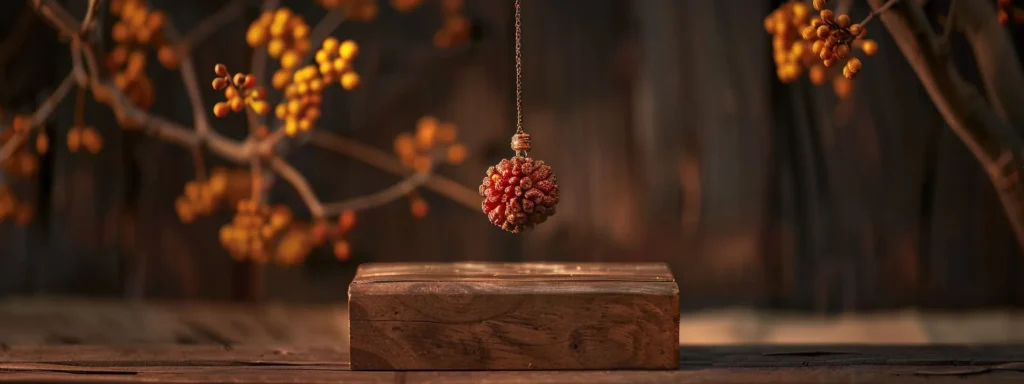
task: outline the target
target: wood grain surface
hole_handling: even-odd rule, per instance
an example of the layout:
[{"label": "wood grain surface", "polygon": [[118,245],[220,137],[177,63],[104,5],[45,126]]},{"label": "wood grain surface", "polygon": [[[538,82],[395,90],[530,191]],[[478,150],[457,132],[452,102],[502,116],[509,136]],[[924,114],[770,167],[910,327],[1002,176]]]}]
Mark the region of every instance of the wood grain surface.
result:
[{"label": "wood grain surface", "polygon": [[[677,366],[679,325],[678,288],[664,265],[598,264],[575,265],[534,263],[530,264],[430,264],[375,266],[360,270],[349,291],[350,346],[353,370],[470,370],[587,369],[671,369]],[[545,276],[543,280],[533,280],[538,275]]]},{"label": "wood grain surface", "polygon": [[287,348],[153,345],[144,347],[84,346],[7,346],[0,350],[0,382],[9,383],[305,383],[637,383],[794,383],[799,382],[846,383],[1011,383],[1024,381],[1024,345],[986,346],[873,346],[841,345],[784,346],[682,347],[679,369],[664,371],[418,371],[411,372],[351,371],[346,351],[326,348]]}]

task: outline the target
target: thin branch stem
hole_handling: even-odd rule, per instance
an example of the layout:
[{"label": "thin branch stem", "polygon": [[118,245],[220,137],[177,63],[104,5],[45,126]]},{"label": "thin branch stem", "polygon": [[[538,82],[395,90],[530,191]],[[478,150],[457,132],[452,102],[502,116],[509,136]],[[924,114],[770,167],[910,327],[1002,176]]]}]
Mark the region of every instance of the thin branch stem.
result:
[{"label": "thin branch stem", "polygon": [[951,0],[947,14],[942,36],[940,42],[944,46],[943,50],[948,50],[948,46],[950,43],[950,39],[952,32],[956,27],[957,4],[958,0]]},{"label": "thin branch stem", "polygon": [[84,35],[87,33],[92,26],[98,11],[101,1],[99,0],[89,0],[86,15],[85,15],[81,25],[81,34]]},{"label": "thin branch stem", "polygon": [[322,204],[316,195],[306,179],[300,172],[287,162],[277,156],[269,160],[269,165],[273,171],[277,173],[280,177],[292,185],[300,196],[314,218],[324,218],[324,210]]},{"label": "thin branch stem", "polygon": [[884,12],[890,8],[896,3],[901,0],[889,0],[884,4],[877,8],[872,10],[866,18],[859,23],[862,26],[866,26],[868,22],[870,22],[875,16]]},{"label": "thin branch stem", "polygon": [[[310,143],[315,146],[341,154],[395,175],[407,177],[416,176],[413,172],[404,167],[395,157],[381,150],[327,131],[317,130],[312,133]],[[423,183],[424,187],[466,207],[473,210],[479,209],[481,199],[478,192],[452,180],[430,172]]]},{"label": "thin branch stem", "polygon": [[213,14],[202,21],[180,40],[179,44],[181,49],[190,50],[200,44],[211,36],[225,25],[237,19],[241,14],[244,9],[244,1],[240,0],[233,0]]},{"label": "thin branch stem", "polygon": [[357,211],[370,209],[385,205],[404,197],[427,182],[430,178],[431,173],[416,173],[389,187],[372,194],[353,198],[333,203],[323,204],[323,213],[327,216],[331,216],[338,215],[346,211]]},{"label": "thin branch stem", "polygon": [[41,124],[48,118],[55,108],[68,94],[74,84],[74,78],[70,72],[63,80],[58,87],[36,110],[31,116],[30,121],[30,125],[27,130],[15,133],[0,149],[0,162],[8,159],[24,142],[35,127]]}]

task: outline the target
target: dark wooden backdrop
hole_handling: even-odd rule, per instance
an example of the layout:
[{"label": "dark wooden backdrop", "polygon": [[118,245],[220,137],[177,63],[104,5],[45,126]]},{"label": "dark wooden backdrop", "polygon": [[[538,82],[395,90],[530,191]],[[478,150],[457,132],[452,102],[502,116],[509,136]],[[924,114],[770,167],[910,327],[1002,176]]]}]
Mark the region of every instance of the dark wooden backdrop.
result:
[{"label": "dark wooden backdrop", "polygon": [[[424,192],[432,207],[428,218],[414,221],[404,200],[363,214],[353,237],[353,260],[336,262],[327,249],[318,250],[303,267],[265,269],[264,299],[295,301],[342,301],[355,264],[370,261],[453,260],[659,260],[671,262],[680,282],[684,307],[732,303],[821,310],[868,309],[907,305],[966,307],[1024,304],[1024,254],[1015,244],[992,189],[978,165],[941,120],[918,81],[879,23],[868,32],[881,43],[880,54],[866,60],[852,98],[840,102],[828,87],[778,83],[762,21],[777,2],[765,0],[739,3],[696,0],[523,0],[526,128],[534,135],[535,156],[554,164],[563,193],[558,215],[535,232],[516,236],[492,228],[480,213]],[[97,156],[70,154],[63,146],[63,134],[72,121],[73,99],[67,100],[47,126],[58,149],[46,157],[38,181],[16,184],[21,194],[34,197],[41,216],[27,228],[0,224],[0,295],[42,294],[123,296],[138,298],[231,299],[243,267],[233,264],[217,242],[217,228],[230,217],[224,213],[186,226],[177,220],[172,202],[193,174],[189,151],[119,129],[104,106],[90,104],[85,117],[105,135],[105,150]],[[329,98],[323,127],[389,151],[395,134],[413,129],[416,118],[430,113],[458,124],[471,153],[465,165],[441,172],[474,190],[486,166],[508,154],[507,141],[514,128],[511,1],[469,1],[468,11],[480,30],[470,48],[448,55],[431,55],[430,38],[440,22],[435,2],[407,16],[385,9],[376,22],[344,24],[335,35],[358,39],[363,48],[358,70],[372,74],[360,91]],[[6,40],[0,46],[0,100],[7,109],[29,110],[68,71],[68,48],[34,17],[18,39],[24,1],[0,4]],[[394,177],[323,150],[308,147],[290,157],[326,200],[368,192],[396,181]],[[250,57],[242,38],[247,23],[239,19],[193,51],[201,79],[217,61],[241,69]],[[153,68],[159,98],[153,111],[190,126],[190,107],[178,74]],[[153,1],[186,31],[223,5],[224,1]],[[315,22],[324,12],[307,1],[284,1]],[[241,120],[218,120],[216,129],[239,138],[246,131]],[[301,207],[292,189],[278,182],[271,197]],[[970,52],[958,42],[956,53],[970,74]],[[864,17],[867,5],[856,1],[854,19]],[[944,0],[927,3],[932,13],[945,9]],[[64,2],[81,15],[85,1]],[[203,94],[208,105],[216,95],[208,88]]]}]

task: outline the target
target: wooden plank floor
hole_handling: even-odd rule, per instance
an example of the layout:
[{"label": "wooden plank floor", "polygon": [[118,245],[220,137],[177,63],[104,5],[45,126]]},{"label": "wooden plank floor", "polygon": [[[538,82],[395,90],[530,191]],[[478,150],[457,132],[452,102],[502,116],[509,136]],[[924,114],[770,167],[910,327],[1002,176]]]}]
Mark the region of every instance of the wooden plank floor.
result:
[{"label": "wooden plank floor", "polygon": [[[855,317],[827,318],[758,313],[749,311],[717,311],[684,315],[681,326],[683,342],[679,370],[654,372],[619,371],[555,372],[355,372],[348,370],[344,308],[336,306],[245,306],[214,304],[147,303],[137,304],[84,300],[16,299],[0,301],[0,382],[113,382],[202,383],[244,382],[297,383],[473,383],[484,382],[561,383],[613,383],[884,382],[917,383],[1024,382],[1024,329],[1017,313],[995,312],[953,316],[904,312]],[[871,345],[885,340],[871,333],[892,334],[901,345]],[[926,345],[937,342],[973,343],[960,345]],[[685,342],[687,337],[697,338],[696,345]],[[868,344],[844,344],[866,340]],[[816,345],[798,345],[812,340]]]}]

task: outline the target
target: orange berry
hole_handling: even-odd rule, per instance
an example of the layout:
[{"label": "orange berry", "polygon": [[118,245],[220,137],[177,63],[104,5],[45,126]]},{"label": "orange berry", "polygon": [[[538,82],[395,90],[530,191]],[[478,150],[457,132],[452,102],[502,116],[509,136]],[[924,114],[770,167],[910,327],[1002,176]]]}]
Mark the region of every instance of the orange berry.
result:
[{"label": "orange berry", "polygon": [[861,46],[861,50],[866,54],[870,56],[874,55],[878,50],[878,45],[875,41],[871,40],[864,40]]},{"label": "orange berry", "polygon": [[360,83],[360,79],[359,75],[353,72],[348,72],[341,76],[341,84],[344,89],[350,91],[356,88]]},{"label": "orange berry", "polygon": [[341,261],[346,261],[350,256],[351,251],[350,246],[348,242],[344,240],[340,240],[335,242],[333,246],[333,250],[336,258]]},{"label": "orange berry", "polygon": [[228,76],[228,72],[227,67],[223,64],[216,64],[215,67],[215,73],[219,76],[224,77]]},{"label": "orange berry", "polygon": [[354,211],[350,210],[345,210],[339,217],[339,230],[342,232],[347,232],[353,228],[356,222],[356,215]]},{"label": "orange berry", "polygon": [[412,200],[410,207],[411,213],[415,218],[424,218],[428,213],[429,209],[428,204],[421,198],[417,197]]},{"label": "orange berry", "polygon": [[226,79],[222,77],[217,77],[219,78],[215,78],[212,82],[212,85],[213,89],[218,90],[222,90],[226,88],[228,84]]},{"label": "orange berry", "polygon": [[814,9],[820,11],[826,8],[826,0],[813,0],[812,6],[813,4]]},{"label": "orange berry", "polygon": [[358,46],[354,41],[350,40],[346,40],[341,43],[338,50],[339,57],[347,61],[351,60],[357,56],[359,50]]},{"label": "orange berry", "polygon": [[231,108],[227,102],[217,102],[213,108],[213,112],[216,117],[223,117],[227,116]]}]

